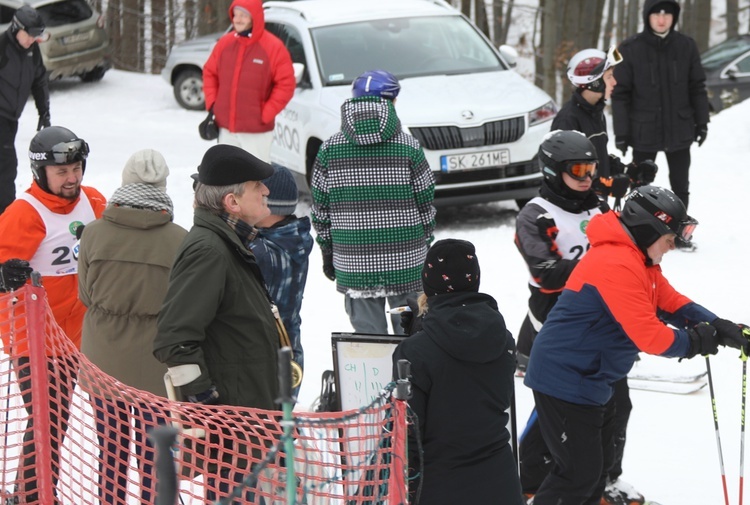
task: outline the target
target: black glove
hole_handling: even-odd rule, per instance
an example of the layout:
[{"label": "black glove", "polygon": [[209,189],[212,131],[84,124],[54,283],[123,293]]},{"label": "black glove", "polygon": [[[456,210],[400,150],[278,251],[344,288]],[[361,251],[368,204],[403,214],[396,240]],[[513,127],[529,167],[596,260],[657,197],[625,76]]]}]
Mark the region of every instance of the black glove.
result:
[{"label": "black glove", "polygon": [[688,330],[688,335],[690,339],[690,346],[689,353],[685,357],[689,359],[697,355],[702,355],[717,354],[718,351],[719,339],[716,328],[706,323],[701,323]]},{"label": "black glove", "polygon": [[700,125],[696,125],[695,130],[695,140],[698,144],[700,148],[707,136],[707,124],[702,124]]},{"label": "black glove", "polygon": [[418,315],[419,311],[419,308],[417,300],[413,298],[408,298],[407,301],[410,311],[403,311],[400,316],[401,318],[400,325],[404,330],[406,335],[411,335],[421,330],[422,328],[422,321],[423,317]]},{"label": "black glove", "polygon": [[37,131],[39,131],[43,129],[51,126],[51,124],[50,120],[51,120],[49,111],[45,111],[39,115],[39,120],[38,122]]},{"label": "black glove", "polygon": [[333,264],[333,257],[332,252],[327,253],[323,252],[323,270],[324,274],[329,280],[334,281],[336,280],[336,276],[335,271]]},{"label": "black glove", "polygon": [[0,265],[0,291],[5,292],[21,288],[26,282],[33,270],[27,261],[19,259],[10,259]]},{"label": "black glove", "polygon": [[214,405],[218,403],[219,398],[219,394],[215,386],[212,385],[210,388],[200,393],[193,395],[187,395],[187,401],[192,403],[196,403],[204,405]]},{"label": "black glove", "polygon": [[725,319],[718,318],[711,322],[711,324],[716,330],[718,338],[718,344],[738,349],[744,349],[746,356],[750,348],[750,342],[747,337],[743,334],[743,329],[744,325],[737,324]]},{"label": "black glove", "polygon": [[615,198],[620,198],[624,197],[627,192],[631,182],[629,176],[626,174],[618,174],[611,177],[610,195]]},{"label": "black glove", "polygon": [[629,136],[616,136],[615,140],[615,144],[616,148],[622,152],[623,156],[626,155],[628,148],[631,144],[631,140]]}]

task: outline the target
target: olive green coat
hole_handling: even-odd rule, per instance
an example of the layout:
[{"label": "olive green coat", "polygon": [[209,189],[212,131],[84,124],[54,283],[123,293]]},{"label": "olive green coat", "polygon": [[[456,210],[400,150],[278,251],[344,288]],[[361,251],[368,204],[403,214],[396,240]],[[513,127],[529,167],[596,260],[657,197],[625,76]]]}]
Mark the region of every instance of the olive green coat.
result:
[{"label": "olive green coat", "polygon": [[101,370],[128,385],[166,397],[163,378],[166,367],[152,356],[153,341],[156,334],[156,320],[167,290],[169,273],[178,248],[187,233],[183,228],[171,222],[170,214],[156,211],[119,207],[108,207],[101,218],[87,225],[82,236],[79,257],[79,297],[88,308],[82,329],[82,352]]},{"label": "olive green coat", "polygon": [[198,207],[195,211],[194,225],[180,248],[171,273],[169,287],[164,305],[158,319],[158,331],[154,346],[154,355],[169,366],[199,364],[201,374],[198,378],[180,388],[183,396],[205,392],[212,384],[219,390],[219,404],[274,409],[277,393],[277,352],[279,348],[279,336],[259,269],[252,252],[245,248],[233,230],[220,218]]}]

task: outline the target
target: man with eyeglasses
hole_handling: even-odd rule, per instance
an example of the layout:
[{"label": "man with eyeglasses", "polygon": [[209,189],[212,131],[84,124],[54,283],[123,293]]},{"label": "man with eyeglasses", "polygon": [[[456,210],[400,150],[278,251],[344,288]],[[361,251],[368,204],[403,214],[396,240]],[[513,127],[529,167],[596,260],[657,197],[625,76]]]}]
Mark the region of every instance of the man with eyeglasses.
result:
[{"label": "man with eyeglasses", "polygon": [[17,157],[15,147],[15,139],[18,128],[18,122],[30,94],[33,96],[39,115],[38,130],[50,126],[50,114],[48,80],[47,74],[37,42],[46,40],[45,25],[39,13],[30,5],[23,5],[16,12],[9,27],[0,39],[0,215],[15,198],[15,180],[17,173]]},{"label": "man with eyeglasses", "polygon": [[[0,291],[9,292],[23,287],[32,269],[40,273],[54,319],[76,348],[80,350],[82,325],[86,308],[78,298],[77,250],[78,228],[102,216],[106,203],[105,199],[97,189],[81,185],[89,149],[87,143],[70,130],[59,126],[51,126],[41,130],[32,138],[28,152],[33,176],[31,187],[10,204],[0,218]],[[29,421],[24,437],[23,457],[17,478],[16,490],[22,503],[34,503],[38,500],[32,424],[30,367],[28,355],[28,339],[24,331],[9,332],[4,327],[6,314],[0,321],[4,352],[10,355],[29,416]],[[55,483],[59,474],[59,447],[67,421],[69,400],[76,380],[77,364],[66,358],[65,349],[47,349],[48,355],[55,354],[56,360],[48,360],[50,388],[58,393],[49,400],[52,431],[52,466]]]},{"label": "man with eyeglasses", "polygon": [[654,186],[643,186],[630,193],[621,213],[607,212],[592,218],[586,231],[591,247],[575,267],[534,342],[524,382],[533,391],[540,429],[554,461],[548,474],[534,496],[534,505],[599,505],[605,488],[607,472],[614,457],[615,405],[613,397],[614,384],[626,376],[640,351],[670,358],[686,358],[717,353],[719,345],[748,350],[750,343],[743,333],[745,326],[723,319],[674,289],[663,274],[660,265],[665,254],[674,249],[678,238],[689,242],[697,222],[689,216],[681,200],[669,190]]},{"label": "man with eyeglasses", "polygon": [[[613,123],[616,147],[625,155],[630,146],[633,150],[633,162],[638,163],[647,159],[654,160],[659,150],[665,153],[669,168],[669,178],[671,189],[688,209],[689,203],[689,171],[691,163],[690,146],[696,141],[700,147],[706,139],[709,119],[709,108],[704,73],[697,45],[693,39],[675,30],[680,14],[680,4],[675,0],[647,0],[643,7],[644,30],[626,40],[619,47],[624,62],[615,67],[614,74],[618,84],[612,95]],[[678,238],[677,247],[684,250],[694,250],[695,246]]]}]

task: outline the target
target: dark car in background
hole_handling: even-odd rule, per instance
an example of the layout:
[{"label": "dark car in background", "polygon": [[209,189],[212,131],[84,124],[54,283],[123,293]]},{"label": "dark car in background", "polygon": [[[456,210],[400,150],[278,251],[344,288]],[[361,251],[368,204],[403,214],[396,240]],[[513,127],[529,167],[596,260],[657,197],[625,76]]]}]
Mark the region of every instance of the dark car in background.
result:
[{"label": "dark car in background", "polygon": [[708,92],[710,108],[712,112],[718,112],[730,106],[740,102],[750,97],[750,33],[731,38],[709,49],[701,55],[701,61],[706,74],[706,85]]},{"label": "dark car in background", "polygon": [[103,16],[92,9],[87,0],[0,0],[0,33],[7,30],[16,10],[25,3],[30,5],[38,11],[43,19],[50,38],[39,45],[50,80],[66,77],[78,77],[85,82],[100,80],[111,66],[109,54],[109,37],[104,27],[105,23]]}]

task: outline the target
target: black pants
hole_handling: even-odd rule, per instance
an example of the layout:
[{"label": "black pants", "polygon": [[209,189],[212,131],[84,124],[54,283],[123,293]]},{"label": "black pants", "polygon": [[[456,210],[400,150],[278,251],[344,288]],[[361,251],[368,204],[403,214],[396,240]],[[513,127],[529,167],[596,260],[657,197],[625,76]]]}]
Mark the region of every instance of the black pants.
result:
[{"label": "black pants", "polygon": [[17,157],[15,147],[15,142],[18,126],[18,122],[7,118],[0,117],[0,214],[2,214],[7,206],[15,200],[15,181],[17,173]]},{"label": "black pants", "polygon": [[[523,493],[535,494],[548,474],[552,466],[552,456],[542,435],[538,420],[538,414],[535,409],[530,419],[519,443],[520,477]],[[606,473],[609,480],[614,481],[622,474],[622,462],[625,448],[627,427],[632,407],[630,399],[627,378],[623,378],[613,385],[614,419],[614,458]]]},{"label": "black pants", "polygon": [[534,396],[539,416],[539,424],[542,435],[550,451],[553,460],[550,471],[535,495],[534,500],[535,505],[599,505],[606,482],[606,470],[611,467],[614,451],[613,437],[614,433],[614,400],[610,400],[605,406],[594,406],[574,404],[534,391]]},{"label": "black pants", "polygon": [[[691,163],[690,149],[688,148],[683,150],[671,152],[665,152],[668,164],[671,190],[678,196],[687,208],[689,201],[689,171]],[[657,152],[650,152],[640,151],[633,149],[633,160],[636,164],[646,159],[655,160]]]},{"label": "black pants", "polygon": [[[53,484],[56,488],[59,477],[59,450],[63,443],[63,438],[67,429],[67,422],[70,414],[69,407],[77,375],[77,367],[65,358],[47,358],[48,377],[49,389],[50,424]],[[28,357],[20,357],[15,364],[16,371],[22,396],[29,418],[23,440],[23,448],[21,466],[18,471],[17,481],[23,480],[23,487],[19,486],[19,490],[26,496],[25,503],[36,503],[38,499],[37,487],[35,447],[33,433],[34,414],[31,403],[32,398],[31,389],[32,385],[31,374],[31,368]]]},{"label": "black pants", "polygon": [[146,433],[158,424],[166,424],[165,416],[153,413],[153,407],[142,403],[137,407],[128,405],[121,401],[108,399],[96,398],[96,428],[100,451],[98,483],[100,504],[127,503],[128,472],[130,455],[131,429],[131,413],[134,420],[133,433],[135,441],[135,453],[137,467],[141,476],[141,503],[151,504],[154,484],[154,463],[155,455],[152,443]]}]

